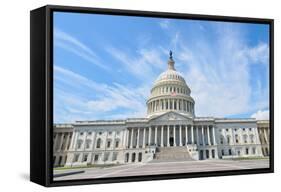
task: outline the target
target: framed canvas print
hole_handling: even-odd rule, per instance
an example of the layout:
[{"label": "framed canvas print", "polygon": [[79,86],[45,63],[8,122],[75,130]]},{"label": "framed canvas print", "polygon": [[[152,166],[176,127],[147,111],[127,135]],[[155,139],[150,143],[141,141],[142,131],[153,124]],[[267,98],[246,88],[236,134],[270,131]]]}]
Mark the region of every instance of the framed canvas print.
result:
[{"label": "framed canvas print", "polygon": [[49,5],[31,11],[31,105],[30,180],[45,186],[53,186],[152,180],[262,173],[273,173],[273,148],[273,20],[269,19],[154,12],[59,6]]}]

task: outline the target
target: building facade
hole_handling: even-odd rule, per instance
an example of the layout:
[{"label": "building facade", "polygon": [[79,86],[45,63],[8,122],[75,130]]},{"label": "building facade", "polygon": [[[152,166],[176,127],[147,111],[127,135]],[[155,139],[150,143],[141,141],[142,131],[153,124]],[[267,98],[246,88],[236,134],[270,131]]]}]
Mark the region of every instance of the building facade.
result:
[{"label": "building facade", "polygon": [[53,160],[54,166],[82,166],[100,164],[118,164],[157,161],[180,161],[214,159],[222,159],[248,157],[259,157],[268,156],[270,152],[269,147],[269,121],[258,121],[252,118],[225,118],[203,117],[196,117],[194,108],[195,102],[191,95],[191,91],[181,74],[177,72],[174,65],[175,63],[170,52],[170,57],[168,61],[168,69],[159,76],[152,87],[150,96],[147,101],[147,117],[143,118],[130,118],[123,120],[111,120],[79,121],[69,124],[55,124],[54,127],[53,152],[54,150]]}]

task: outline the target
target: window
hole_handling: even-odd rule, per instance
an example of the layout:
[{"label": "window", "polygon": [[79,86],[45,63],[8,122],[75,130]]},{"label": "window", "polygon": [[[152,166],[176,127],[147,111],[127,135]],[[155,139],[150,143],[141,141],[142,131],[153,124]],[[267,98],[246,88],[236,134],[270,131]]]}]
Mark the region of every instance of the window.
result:
[{"label": "window", "polygon": [[118,131],[117,130],[116,135],[120,135],[120,131]]},{"label": "window", "polygon": [[247,135],[243,135],[244,144],[245,143],[247,143]]},{"label": "window", "polygon": [[236,133],[237,129],[237,128],[235,128],[234,130]]},{"label": "window", "polygon": [[80,149],[81,149],[83,141],[80,139],[79,139],[77,143],[77,148]]},{"label": "window", "polygon": [[232,150],[230,148],[228,152],[229,152],[229,155],[232,155]]},{"label": "window", "polygon": [[80,136],[84,135],[83,134],[83,132],[80,132]]},{"label": "window", "polygon": [[227,133],[229,129],[225,129],[226,131]]},{"label": "window", "polygon": [[129,153],[126,153],[125,156],[125,162],[129,162]]},{"label": "window", "polygon": [[91,140],[89,139],[87,139],[86,142],[86,148],[89,149],[91,144]]},{"label": "window", "polygon": [[119,147],[119,143],[118,139],[115,143],[115,147],[118,148]]},{"label": "window", "polygon": [[256,150],[253,146],[252,151],[253,152],[251,153],[256,154]]},{"label": "window", "polygon": [[101,138],[98,138],[96,148],[100,148],[101,146]]},{"label": "window", "polygon": [[110,132],[108,132],[109,135],[113,135],[112,134],[111,130]]},{"label": "window", "polygon": [[99,160],[99,155],[97,154],[94,155],[94,160],[95,162]]},{"label": "window", "polygon": [[230,144],[230,136],[228,136],[227,139],[227,143]]},{"label": "window", "polygon": [[92,134],[92,132],[89,131],[88,134],[90,137]]},{"label": "window", "polygon": [[254,135],[250,135],[251,144],[252,143],[254,143]]},{"label": "window", "polygon": [[135,160],[136,154],[134,153],[132,153],[132,160],[130,161],[135,162]]},{"label": "window", "polygon": [[111,144],[111,142],[109,141],[107,141],[107,148],[109,148]]},{"label": "window", "polygon": [[238,135],[235,135],[235,139],[236,143],[239,143],[239,139]]},{"label": "window", "polygon": [[224,142],[224,137],[222,135],[220,138],[220,144],[223,144]]},{"label": "window", "polygon": [[244,131],[247,129],[243,128],[243,132]]},{"label": "window", "polygon": [[250,154],[249,153],[249,149],[247,147],[245,150],[246,155]]},{"label": "window", "polygon": [[109,153],[107,152],[105,153],[104,154],[104,161],[108,161],[109,157]]},{"label": "window", "polygon": [[99,135],[102,135],[102,132],[99,132]]},{"label": "window", "polygon": [[78,162],[79,158],[79,154],[75,154],[74,158],[74,162]]},{"label": "window", "polygon": [[224,150],[221,150],[221,153],[223,157],[224,155]]},{"label": "window", "polygon": [[252,131],[252,128],[249,128],[249,131]]},{"label": "window", "polygon": [[88,154],[84,154],[83,158],[83,162],[86,162],[88,158]]},{"label": "window", "polygon": [[118,153],[117,152],[113,152],[112,158],[112,162],[113,161],[117,160],[117,157]]}]

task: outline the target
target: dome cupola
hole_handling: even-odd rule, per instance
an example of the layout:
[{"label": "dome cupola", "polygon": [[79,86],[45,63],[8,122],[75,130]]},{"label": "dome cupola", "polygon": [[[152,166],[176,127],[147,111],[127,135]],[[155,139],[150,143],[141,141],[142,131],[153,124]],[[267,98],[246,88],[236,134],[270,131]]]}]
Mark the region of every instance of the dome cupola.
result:
[{"label": "dome cupola", "polygon": [[150,96],[147,101],[147,116],[150,117],[160,115],[170,111],[174,111],[179,113],[190,117],[194,117],[194,103],[195,103],[193,99],[190,95],[191,91],[187,85],[184,78],[180,73],[176,71],[175,67],[175,63],[173,59],[172,51],[170,51],[170,55],[168,61],[168,69],[164,72],[160,74],[154,83],[150,93]]}]

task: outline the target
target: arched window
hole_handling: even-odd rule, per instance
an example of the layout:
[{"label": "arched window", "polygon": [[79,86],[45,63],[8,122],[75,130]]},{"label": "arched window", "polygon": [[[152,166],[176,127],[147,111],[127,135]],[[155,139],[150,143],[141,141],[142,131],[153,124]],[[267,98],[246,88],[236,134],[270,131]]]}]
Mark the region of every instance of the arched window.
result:
[{"label": "arched window", "polygon": [[252,143],[254,143],[254,135],[250,135],[251,144]]},{"label": "arched window", "polygon": [[247,143],[247,135],[243,135],[244,144],[245,143]]},{"label": "arched window", "polygon": [[232,137],[228,136],[227,137],[227,143],[230,144],[230,138]]},{"label": "arched window", "polygon": [[248,155],[249,153],[249,149],[247,147],[245,150],[245,154]]},{"label": "arched window", "polygon": [[224,136],[222,134],[220,137],[220,144],[223,144],[224,142]]},{"label": "arched window", "polygon": [[136,153],[132,153],[132,158],[131,162],[135,162]]},{"label": "arched window", "polygon": [[236,143],[239,143],[239,137],[236,133],[235,138]]},{"label": "arched window", "polygon": [[100,148],[101,146],[101,138],[98,138],[96,148]]},{"label": "arched window", "polygon": [[129,162],[129,153],[126,153],[125,156],[125,162]]},{"label": "arched window", "polygon": [[229,149],[229,155],[232,155],[232,151],[233,150]]},{"label": "arched window", "polygon": [[[255,154],[256,154],[256,148],[254,146],[252,149],[252,153]],[[267,148],[266,147],[266,149],[267,149]]]},{"label": "arched window", "polygon": [[91,140],[89,139],[87,139],[86,142],[86,148],[89,149],[91,144]]},{"label": "arched window", "polygon": [[77,148],[80,149],[82,147],[83,141],[82,139],[79,139],[77,143]]},{"label": "arched window", "polygon": [[138,161],[141,162],[142,160],[142,154],[143,153],[139,152],[138,157]]},{"label": "arched window", "polygon": [[119,140],[116,140],[115,143],[115,147],[118,148],[119,146]]}]

